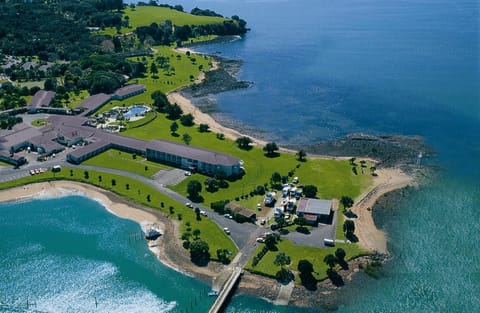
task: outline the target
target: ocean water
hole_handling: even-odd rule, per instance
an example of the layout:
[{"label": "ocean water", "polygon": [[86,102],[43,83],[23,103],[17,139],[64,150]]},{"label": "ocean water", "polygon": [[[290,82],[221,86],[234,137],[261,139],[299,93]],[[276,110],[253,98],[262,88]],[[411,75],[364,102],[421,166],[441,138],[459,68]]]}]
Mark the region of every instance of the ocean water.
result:
[{"label": "ocean water", "polygon": [[[480,226],[480,167],[478,162],[480,155],[480,68],[479,3],[475,0],[402,0],[398,1],[376,0],[177,0],[174,4],[182,4],[188,11],[195,6],[212,9],[227,16],[237,14],[246,19],[251,30],[244,38],[228,43],[200,46],[195,49],[206,53],[219,52],[224,56],[245,61],[238,78],[254,82],[251,88],[224,93],[211,97],[219,112],[218,119],[280,144],[307,143],[336,138],[355,132],[422,135],[439,154],[428,162],[440,166],[439,175],[432,184],[415,192],[393,210],[391,219],[385,225],[393,258],[384,268],[386,274],[383,278],[345,287],[343,299],[339,303],[338,312],[480,312],[480,245],[478,241]],[[146,310],[162,312],[205,312],[210,300],[200,296],[206,286],[160,265],[141,242],[130,243],[124,234],[139,232],[139,225],[113,217],[94,202],[61,199],[0,206],[0,247],[4,257],[0,261],[0,299],[13,299],[18,305],[35,298],[38,310],[50,312],[142,312]],[[274,306],[262,300],[238,295],[225,311],[229,313],[292,312],[323,312],[320,308],[313,310]]]},{"label": "ocean water", "polygon": [[145,312],[146,308],[151,312],[194,312],[206,312],[214,300],[206,295],[210,287],[162,265],[149,250],[142,237],[139,224],[119,218],[106,211],[100,203],[80,196],[68,196],[59,198],[0,204],[0,250],[2,254],[0,261],[0,312],[48,312],[52,313],[79,312]]}]

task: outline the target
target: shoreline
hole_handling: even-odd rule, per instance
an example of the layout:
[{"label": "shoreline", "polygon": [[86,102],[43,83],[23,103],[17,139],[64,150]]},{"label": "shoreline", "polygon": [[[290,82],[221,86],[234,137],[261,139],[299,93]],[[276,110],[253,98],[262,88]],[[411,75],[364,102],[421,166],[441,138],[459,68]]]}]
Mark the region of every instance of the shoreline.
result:
[{"label": "shoreline", "polygon": [[[138,223],[142,227],[146,225],[157,225],[162,231],[162,236],[152,241],[146,241],[149,248],[162,264],[173,269],[178,272],[195,278],[211,286],[215,277],[225,266],[211,261],[207,267],[198,267],[191,263],[189,255],[182,246],[178,222],[170,219],[163,213],[129,201],[111,192],[97,187],[82,183],[67,181],[54,181],[29,185],[0,191],[0,202],[9,201],[20,201],[32,199],[76,195],[88,197],[102,204],[106,210],[118,217],[129,219]],[[417,185],[416,179],[412,173],[407,173],[398,167],[377,169],[378,176],[374,178],[371,186],[355,200],[352,210],[357,216],[354,220],[356,225],[356,234],[359,239],[359,246],[374,254],[388,254],[387,245],[387,234],[376,227],[373,218],[372,207],[379,198],[388,192],[412,185]],[[192,114],[196,124],[208,124],[212,132],[224,134],[226,138],[234,140],[245,135],[236,130],[223,126],[210,115],[203,112],[177,89],[167,94],[169,102],[178,104],[184,112]],[[252,295],[274,303],[279,291],[279,284],[276,280],[253,274],[247,272],[239,284],[238,292]],[[318,299],[336,289],[328,279],[318,283],[318,292],[309,292],[302,286],[296,286],[290,304],[309,307],[318,304]],[[353,275],[360,270],[358,266],[368,258],[360,257],[350,261],[352,270],[347,273],[339,273],[345,275],[346,279],[351,280]],[[344,160],[350,158],[343,156],[331,156],[309,155],[310,158],[322,158]],[[247,136],[252,139],[254,146],[264,146],[267,142],[258,138]],[[197,84],[206,79],[205,73],[201,73],[195,82]],[[221,65],[217,60],[209,71],[218,69]],[[280,148],[282,152],[296,153],[296,150]],[[303,296],[295,296],[296,292]]]},{"label": "shoreline", "polygon": [[[143,228],[152,225],[161,229],[162,235],[155,240],[146,240],[149,249],[162,264],[184,275],[192,277],[212,286],[215,278],[226,266],[216,262],[211,262],[205,267],[199,267],[191,263],[189,254],[182,246],[178,221],[169,219],[164,213],[129,201],[109,191],[84,183],[68,181],[53,181],[37,183],[9,189],[0,190],[0,202],[21,201],[77,195],[87,197],[98,202],[109,212],[117,217],[131,220],[139,224]],[[376,227],[373,218],[373,213],[371,209],[378,199],[389,192],[408,186],[417,186],[414,177],[403,172],[398,169],[381,169],[372,186],[365,192],[357,198],[352,210],[358,217],[354,219],[360,247],[370,251],[371,255],[363,257],[358,257],[348,262],[350,267],[349,271],[339,270],[339,274],[347,281],[351,281],[353,276],[360,271],[361,266],[366,264],[370,259],[381,255],[388,255],[387,246],[387,235]],[[274,279],[246,272],[238,287],[237,293],[246,294],[263,299],[275,304],[280,290],[280,284]],[[300,285],[296,285],[288,304],[303,307],[312,307],[318,305],[331,308],[335,303],[327,301],[324,296],[339,289],[326,279],[319,282],[317,291],[309,291]]]}]

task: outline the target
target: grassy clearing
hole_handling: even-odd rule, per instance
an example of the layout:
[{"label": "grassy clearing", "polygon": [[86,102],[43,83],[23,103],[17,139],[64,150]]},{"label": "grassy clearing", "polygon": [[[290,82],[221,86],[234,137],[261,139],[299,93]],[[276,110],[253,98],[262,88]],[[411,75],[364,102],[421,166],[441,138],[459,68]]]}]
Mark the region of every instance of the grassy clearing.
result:
[{"label": "grassy clearing", "polygon": [[[136,62],[143,62],[147,68],[147,72],[145,78],[136,78],[130,81],[130,83],[142,84],[146,86],[147,92],[135,96],[121,101],[114,100],[109,102],[100,109],[97,113],[103,113],[115,107],[127,107],[136,104],[144,104],[151,105],[153,101],[150,96],[152,92],[159,90],[166,93],[184,86],[189,85],[200,75],[201,71],[210,69],[212,65],[212,59],[208,56],[193,54],[188,57],[185,53],[174,51],[173,47],[163,46],[156,46],[153,49],[156,53],[152,56],[133,57],[129,59]],[[159,57],[163,57],[168,59],[167,63],[171,66],[168,71],[162,69],[158,66],[158,62],[154,61]],[[152,62],[156,62],[158,69],[157,77],[156,78],[149,72]]]},{"label": "grassy clearing", "polygon": [[149,178],[157,172],[163,169],[167,170],[172,168],[168,166],[149,161],[141,156],[135,156],[131,153],[124,152],[114,149],[110,149],[84,162],[82,164],[121,170],[130,172]]},{"label": "grassy clearing", "polygon": [[32,121],[31,125],[37,127],[41,127],[47,125],[48,125],[48,123],[46,119],[37,119],[33,121]]},{"label": "grassy clearing", "polygon": [[0,162],[0,166],[13,166],[11,164],[1,161]]},{"label": "grassy clearing", "polygon": [[[185,221],[190,221],[193,229],[199,229],[201,232],[201,238],[208,242],[212,258],[216,258],[216,249],[228,249],[235,255],[238,251],[236,247],[228,235],[213,222],[207,218],[202,218],[201,222],[196,220],[195,212],[184,205],[169,198],[148,185],[128,177],[97,171],[88,171],[88,179],[83,170],[72,168],[63,168],[61,172],[55,173],[49,171],[44,173],[0,184],[0,190],[32,183],[56,180],[66,180],[84,182],[113,192],[129,200],[151,208],[153,208],[170,215],[172,219],[178,219],[178,214],[182,214],[182,228]],[[170,207],[172,207],[174,212],[170,214]]]},{"label": "grassy clearing", "polygon": [[[219,17],[197,16],[163,7],[147,6],[137,6],[133,9],[128,7],[124,10],[123,19],[127,16],[129,17],[129,27],[122,27],[120,30],[121,33],[128,33],[140,26],[148,26],[154,23],[159,24],[167,20],[171,20],[172,24],[180,26],[189,25],[200,25],[221,23],[227,19]],[[114,35],[117,33],[116,28],[107,28],[104,30],[96,32],[99,34]]]},{"label": "grassy clearing", "polygon": [[[366,253],[355,244],[338,244],[334,247],[328,248],[318,248],[303,246],[299,246],[295,245],[286,239],[282,239],[277,245],[279,251],[268,251],[265,255],[255,267],[252,267],[252,259],[249,260],[245,268],[250,271],[259,272],[272,277],[280,270],[280,267],[273,264],[275,257],[278,253],[283,252],[292,259],[289,267],[291,271],[297,271],[299,261],[304,259],[313,264],[314,271],[313,275],[317,280],[321,280],[327,278],[326,271],[329,267],[322,261],[327,254],[334,254],[336,249],[342,247],[346,253],[346,260],[349,260]],[[262,248],[264,244],[260,244],[254,255],[256,255]],[[300,282],[298,277],[296,277],[297,282]]]}]

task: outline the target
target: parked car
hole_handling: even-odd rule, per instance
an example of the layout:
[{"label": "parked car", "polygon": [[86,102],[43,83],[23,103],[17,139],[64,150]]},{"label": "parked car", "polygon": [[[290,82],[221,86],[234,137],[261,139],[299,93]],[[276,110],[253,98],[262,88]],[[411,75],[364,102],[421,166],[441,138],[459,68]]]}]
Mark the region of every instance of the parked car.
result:
[{"label": "parked car", "polygon": [[259,238],[256,238],[256,241],[260,243],[265,243],[265,238],[261,237],[257,237]]},{"label": "parked car", "polygon": [[225,227],[224,230],[226,234],[230,234],[230,231],[228,227]]},{"label": "parked car", "polygon": [[201,210],[200,213],[202,215],[207,216],[207,212],[203,210]]},{"label": "parked car", "polygon": [[231,219],[234,217],[230,214],[226,213],[225,215],[224,213],[224,217]]}]

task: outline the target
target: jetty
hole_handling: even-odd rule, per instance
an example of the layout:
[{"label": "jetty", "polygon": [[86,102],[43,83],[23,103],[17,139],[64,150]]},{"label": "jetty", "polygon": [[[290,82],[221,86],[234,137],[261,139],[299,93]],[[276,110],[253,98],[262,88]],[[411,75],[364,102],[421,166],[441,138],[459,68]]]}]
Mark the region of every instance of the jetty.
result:
[{"label": "jetty", "polygon": [[242,267],[234,267],[230,275],[224,284],[219,292],[218,296],[216,300],[208,312],[211,313],[219,313],[224,307],[227,301],[230,294],[236,285],[241,276],[242,272]]}]

